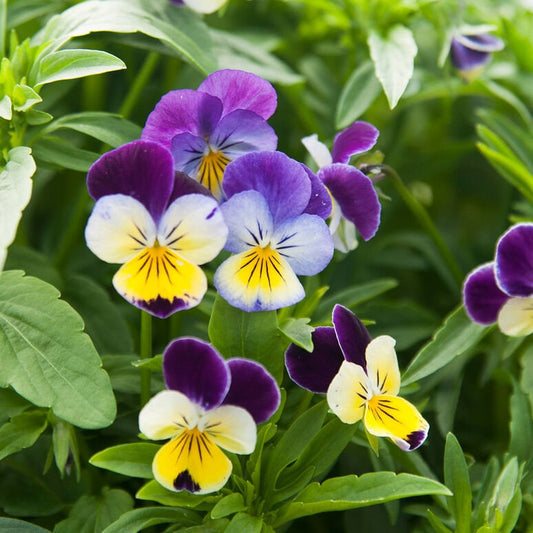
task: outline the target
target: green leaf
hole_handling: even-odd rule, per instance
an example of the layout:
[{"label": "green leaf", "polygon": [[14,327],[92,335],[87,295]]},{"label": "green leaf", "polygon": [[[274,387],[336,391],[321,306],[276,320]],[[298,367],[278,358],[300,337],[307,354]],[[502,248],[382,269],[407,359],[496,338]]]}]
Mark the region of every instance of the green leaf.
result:
[{"label": "green leaf", "polygon": [[0,389],[0,422],[2,424],[10,418],[22,412],[32,405],[11,389]]},{"label": "green leaf", "polygon": [[0,173],[0,203],[1,207],[0,222],[0,273],[4,265],[8,247],[14,240],[22,213],[31,198],[32,190],[32,182],[31,178],[36,169],[30,148],[21,146],[11,149],[8,153],[7,163]]},{"label": "green leaf", "polygon": [[161,446],[153,443],[133,443],[114,446],[101,451],[92,456],[89,462],[94,466],[115,472],[123,475],[148,479],[153,479],[152,466],[152,462],[155,455]]},{"label": "green leaf", "polygon": [[495,485],[491,499],[487,507],[487,513],[486,517],[489,524],[497,527],[501,526],[500,520],[505,516],[507,509],[515,497],[516,493],[520,490],[520,478],[521,474],[517,459],[514,456],[504,467]]},{"label": "green leaf", "polygon": [[2,380],[29,401],[40,407],[50,407],[57,416],[79,427],[90,429],[106,427],[113,422],[116,412],[116,406],[109,378],[101,366],[101,361],[89,337],[83,331],[83,323],[79,315],[65,302],[58,299],[59,293],[54,287],[36,278],[25,276],[19,271],[8,271],[0,274],[0,365],[2,369]]},{"label": "green leaf", "polygon": [[289,317],[280,324],[279,329],[291,342],[310,352],[313,350],[313,344],[311,335],[315,328],[308,325],[311,319],[307,318],[300,318],[298,319]]},{"label": "green leaf", "polygon": [[223,518],[229,515],[237,513],[237,512],[246,510],[246,506],[242,494],[238,493],[233,493],[224,497],[220,500],[216,504],[211,511],[210,516],[214,519]]},{"label": "green leaf", "polygon": [[153,480],[145,484],[136,494],[136,499],[154,501],[167,506],[193,508],[197,508],[200,510],[209,510],[221,497],[219,494],[215,495],[204,495],[192,494],[186,491],[174,492],[162,487],[157,481]]},{"label": "green leaf", "polygon": [[515,456],[521,461],[529,461],[533,456],[533,449],[531,445],[533,441],[533,419],[531,410],[527,395],[523,391],[513,378],[513,393],[510,400],[510,413],[511,417],[510,424],[510,433],[509,454]]},{"label": "green leaf", "polygon": [[123,514],[129,511],[133,508],[133,499],[128,493],[120,489],[109,489],[104,487],[100,495],[83,495],[75,504],[69,513],[68,518],[58,523],[54,529],[54,533],[93,533],[100,532],[116,520]]},{"label": "green leaf", "polygon": [[374,64],[376,75],[382,86],[386,95],[391,109],[393,109],[406,89],[407,85],[413,74],[414,66],[414,59],[417,53],[417,46],[412,33],[406,26],[396,25],[389,30],[386,36],[380,35],[377,31],[371,30],[368,39],[368,45],[370,49],[370,55]]},{"label": "green leaf", "polygon": [[348,510],[377,504],[408,497],[426,495],[442,494],[450,495],[450,491],[443,485],[431,479],[404,473],[398,474],[391,472],[372,472],[361,476],[351,475],[328,479],[321,484],[317,483],[311,484],[294,500],[280,509],[275,527],[297,518],[323,512]]},{"label": "green leaf", "polygon": [[428,516],[428,520],[436,533],[454,533],[450,529],[446,527],[438,517],[429,509],[427,510]]},{"label": "green leaf", "polygon": [[0,100],[0,118],[2,118],[9,121],[12,119],[12,102],[10,97],[6,94]]},{"label": "green leaf", "polygon": [[472,515],[472,494],[468,469],[464,455],[460,445],[456,438],[452,433],[448,433],[446,440],[446,444],[444,458],[444,478],[446,486],[452,491],[453,495],[449,499],[451,503],[451,509],[456,522],[455,533],[470,533],[471,529],[470,519]]},{"label": "green leaf", "polygon": [[113,147],[117,147],[137,139],[141,136],[141,128],[135,124],[123,118],[119,115],[103,112],[83,112],[63,116],[52,123],[43,130],[43,134],[49,134],[60,129],[67,129],[77,131],[101,141]]},{"label": "green leaf", "polygon": [[347,127],[364,114],[381,92],[381,86],[376,76],[372,62],[366,61],[359,66],[352,74],[344,86],[339,97],[336,112],[335,124],[337,129],[343,129]]},{"label": "green leaf", "polygon": [[521,360],[520,358],[521,372],[520,386],[529,399],[529,404],[531,412],[533,413],[533,345],[527,348],[522,355]]},{"label": "green leaf", "polygon": [[25,522],[24,521],[15,519],[0,517],[0,531],[3,531],[5,533],[50,533],[49,529],[45,529],[31,523]]},{"label": "green leaf", "polygon": [[38,103],[42,102],[42,98],[30,87],[26,85],[21,84],[17,84],[14,88],[13,93],[13,108],[15,111],[24,112],[29,111],[32,107]]},{"label": "green leaf", "polygon": [[135,533],[151,526],[167,523],[172,523],[173,525],[192,526],[200,522],[200,516],[193,512],[185,509],[179,509],[163,507],[146,507],[148,508],[135,509],[124,514],[117,520],[103,530],[103,533]]},{"label": "green leaf", "polygon": [[461,306],[446,317],[442,327],[437,330],[432,340],[419,351],[405,372],[402,378],[402,386],[408,385],[434,373],[445,366],[457,357],[463,354],[469,349],[475,346],[490,329],[474,323],[465,313],[464,308]]},{"label": "green leaf", "polygon": [[47,163],[57,168],[65,168],[75,170],[86,173],[91,165],[99,158],[99,154],[75,147],[70,143],[58,137],[54,137],[46,136],[38,139],[33,147],[34,155],[40,162]]},{"label": "green leaf", "polygon": [[0,461],[10,455],[28,447],[32,446],[47,427],[47,420],[46,413],[40,412],[29,412],[19,414],[12,417],[10,422],[5,424],[0,427]]},{"label": "green leaf", "polygon": [[134,349],[133,339],[127,321],[111,300],[107,292],[90,278],[82,275],[71,275],[66,278],[62,293],[63,298],[71,304],[81,315],[85,323],[85,328],[100,353],[132,353]]},{"label": "green leaf", "polygon": [[255,360],[264,365],[279,382],[283,376],[284,360],[283,355],[288,343],[285,337],[278,328],[277,316],[275,311],[265,311],[249,313],[230,306],[224,299],[217,295],[208,328],[208,332],[211,342],[219,352],[227,358],[234,357],[243,357]]},{"label": "green leaf", "polygon": [[225,529],[225,533],[261,533],[263,525],[263,520],[259,517],[250,515],[246,513],[241,512],[236,514]]}]

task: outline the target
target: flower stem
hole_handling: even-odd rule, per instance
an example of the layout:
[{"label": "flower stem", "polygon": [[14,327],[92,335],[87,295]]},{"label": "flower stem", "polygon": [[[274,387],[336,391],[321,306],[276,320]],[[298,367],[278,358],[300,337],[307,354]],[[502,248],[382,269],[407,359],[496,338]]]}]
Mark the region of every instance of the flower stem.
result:
[{"label": "flower stem", "polygon": [[[140,356],[141,360],[152,358],[152,316],[145,311],[141,311],[140,342]],[[145,405],[149,399],[151,394],[151,369],[141,368],[140,373],[140,378],[141,382],[140,387],[140,399],[141,407]]]},{"label": "flower stem", "polygon": [[124,100],[119,112],[124,118],[128,118],[135,107],[141,95],[143,89],[150,79],[158,63],[160,55],[156,52],[150,52],[147,56],[130,89]]},{"label": "flower stem", "polygon": [[379,165],[379,170],[384,174],[389,177],[400,196],[408,208],[432,240],[439,251],[443,260],[456,284],[459,290],[462,285],[464,275],[455,258],[426,210],[422,205],[411,193],[395,170],[391,167],[387,165]]}]

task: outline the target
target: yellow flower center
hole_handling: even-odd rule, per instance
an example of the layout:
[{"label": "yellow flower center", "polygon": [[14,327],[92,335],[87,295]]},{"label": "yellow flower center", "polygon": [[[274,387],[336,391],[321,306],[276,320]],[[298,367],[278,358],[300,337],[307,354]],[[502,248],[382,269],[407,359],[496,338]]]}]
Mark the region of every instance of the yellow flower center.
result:
[{"label": "yellow flower center", "polygon": [[203,185],[208,188],[218,200],[222,195],[221,187],[224,171],[231,159],[221,152],[211,150],[203,156],[198,173],[198,181]]}]

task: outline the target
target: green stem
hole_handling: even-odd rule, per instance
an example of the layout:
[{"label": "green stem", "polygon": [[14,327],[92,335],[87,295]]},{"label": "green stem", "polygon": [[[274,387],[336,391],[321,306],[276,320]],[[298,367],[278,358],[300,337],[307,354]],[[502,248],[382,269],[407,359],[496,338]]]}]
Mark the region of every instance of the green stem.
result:
[{"label": "green stem", "polygon": [[379,170],[390,178],[395,188],[406,205],[432,240],[439,251],[452,277],[455,281],[458,289],[462,286],[464,275],[454,256],[443,239],[440,233],[425,209],[416,199],[411,193],[398,174],[393,168],[387,165],[379,165]]},{"label": "green stem", "polygon": [[6,37],[7,15],[7,0],[0,0],[0,58],[6,57]]},{"label": "green stem", "polygon": [[[140,342],[140,356],[141,360],[152,358],[152,316],[145,311],[141,311]],[[151,392],[151,369],[141,368],[140,373],[140,378],[141,382],[140,389],[140,399],[141,407],[145,405],[150,398]]]},{"label": "green stem", "polygon": [[129,117],[141,96],[142,91],[150,79],[159,61],[159,54],[155,52],[150,52],[147,56],[128,93],[120,109],[119,113],[125,118]]}]

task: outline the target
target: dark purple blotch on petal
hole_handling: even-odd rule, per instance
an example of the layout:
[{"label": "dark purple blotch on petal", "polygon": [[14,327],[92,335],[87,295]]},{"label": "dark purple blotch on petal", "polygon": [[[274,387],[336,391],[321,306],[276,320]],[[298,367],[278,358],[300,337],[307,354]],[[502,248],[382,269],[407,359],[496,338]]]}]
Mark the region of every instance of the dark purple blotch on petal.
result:
[{"label": "dark purple blotch on petal", "polygon": [[285,364],[290,378],[301,387],[315,393],[326,393],[331,382],[339,370],[345,358],[339,346],[334,328],[330,327],[317,327],[312,334],[314,350],[310,353],[295,344],[290,345],[285,354]]},{"label": "dark purple blotch on petal", "polygon": [[318,172],[318,176],[329,190],[341,209],[343,216],[348,220],[353,223],[364,240],[368,240],[374,236],[379,228],[381,207],[377,193],[371,180],[360,171],[352,166],[339,163],[334,163],[321,168]]},{"label": "dark purple blotch on petal", "polygon": [[511,296],[516,297],[529,297],[533,295],[533,223],[522,223],[514,226],[507,231],[500,239],[496,247],[495,264],[495,270],[497,282],[501,289]]},{"label": "dark purple blotch on petal", "polygon": [[201,488],[199,484],[194,481],[190,474],[188,470],[185,470],[179,473],[173,483],[175,489],[179,491],[181,490],[185,490],[189,492],[194,493],[199,492]]},{"label": "dark purple blotch on petal", "polygon": [[175,178],[174,187],[170,196],[169,205],[176,199],[182,196],[190,194],[202,194],[206,196],[213,197],[210,191],[198,182],[182,172],[175,172]]},{"label": "dark purple blotch on petal", "polygon": [[317,215],[324,220],[330,216],[332,207],[331,197],[327,189],[321,181],[309,168],[302,164],[302,166],[306,172],[311,182],[311,196],[308,204],[305,209],[304,213]]},{"label": "dark purple blotch on petal", "polygon": [[351,156],[360,153],[370,150],[375,144],[379,135],[379,130],[369,123],[362,121],[357,121],[349,127],[337,134],[333,142],[332,157],[334,163],[348,163]]},{"label": "dark purple blotch on petal", "polygon": [[427,431],[418,430],[420,431],[415,431],[409,434],[406,439],[409,445],[408,450],[411,451],[416,449],[421,446],[427,437]]},{"label": "dark purple blotch on petal", "polygon": [[122,146],[104,154],[92,165],[88,172],[87,183],[89,194],[96,200],[104,196],[115,194],[122,194],[133,197],[144,205],[157,223],[168,205],[169,198],[174,185],[174,173],[172,156],[168,150],[154,142],[138,140]]},{"label": "dark purple blotch on petal", "polygon": [[274,378],[266,370],[262,365],[254,361],[238,358],[227,360],[231,375],[231,383],[229,391],[223,401],[223,404],[233,405],[246,409],[252,416],[257,424],[264,422],[276,411],[280,403],[280,393],[279,388]]},{"label": "dark purple blotch on petal", "polygon": [[469,274],[465,281],[463,288],[463,299],[466,311],[468,315],[473,321],[484,325],[488,325],[496,322],[500,310],[509,298],[498,286],[496,282],[494,267],[494,263],[488,263],[477,268]]},{"label": "dark purple blotch on petal", "polygon": [[336,304],[333,310],[332,320],[338,342],[346,360],[361,366],[366,370],[366,360],[365,355],[366,349],[371,340],[371,337],[367,329],[354,313],[342,305]]},{"label": "dark purple blotch on petal", "polygon": [[192,302],[190,300],[186,301],[180,298],[174,298],[171,300],[158,296],[157,298],[147,301],[134,299],[128,300],[133,305],[148,312],[154,316],[163,319],[178,311],[186,309],[198,304],[200,301]]},{"label": "dark purple blotch on petal", "polygon": [[230,384],[230,372],[226,363],[216,350],[207,343],[199,339],[193,338],[181,338],[169,343],[163,355],[163,375],[167,389],[179,391],[189,398],[192,402],[208,410],[220,405],[228,392]]}]

